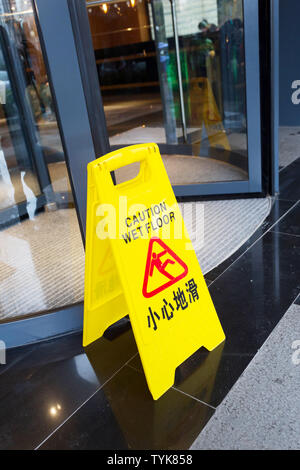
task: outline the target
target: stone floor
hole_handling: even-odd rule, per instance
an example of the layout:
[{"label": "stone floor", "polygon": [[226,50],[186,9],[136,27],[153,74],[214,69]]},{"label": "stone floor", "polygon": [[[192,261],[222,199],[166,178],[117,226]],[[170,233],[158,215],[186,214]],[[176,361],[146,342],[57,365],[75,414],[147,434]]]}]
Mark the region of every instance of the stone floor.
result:
[{"label": "stone floor", "polygon": [[193,444],[191,449],[237,449],[241,450],[300,449],[300,305],[293,304],[273,331],[217,410],[203,431]]}]

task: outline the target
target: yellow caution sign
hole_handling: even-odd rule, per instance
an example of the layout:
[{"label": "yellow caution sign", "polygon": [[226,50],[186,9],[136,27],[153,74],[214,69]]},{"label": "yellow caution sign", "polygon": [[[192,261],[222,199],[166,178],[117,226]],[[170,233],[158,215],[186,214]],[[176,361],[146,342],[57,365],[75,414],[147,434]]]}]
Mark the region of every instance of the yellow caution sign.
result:
[{"label": "yellow caution sign", "polygon": [[[224,341],[225,337],[216,313],[195,253],[193,249],[157,146],[153,143],[131,146],[111,153],[88,164],[88,184],[84,315],[83,346],[87,345],[99,338],[110,325],[129,314],[134,334],[149,388],[156,400],[174,384],[175,369],[202,345],[210,351]],[[139,174],[132,179],[115,185],[110,172],[131,164],[139,164]]]},{"label": "yellow caution sign", "polygon": [[[221,146],[226,150],[232,150],[222,123],[222,118],[215,100],[213,91],[209,80],[204,77],[198,77],[190,80],[189,101],[191,120],[191,125],[193,126],[202,127],[204,124],[211,147]],[[196,142],[194,147],[199,149],[194,151],[196,152],[200,150],[200,142],[198,142],[198,147]]]}]

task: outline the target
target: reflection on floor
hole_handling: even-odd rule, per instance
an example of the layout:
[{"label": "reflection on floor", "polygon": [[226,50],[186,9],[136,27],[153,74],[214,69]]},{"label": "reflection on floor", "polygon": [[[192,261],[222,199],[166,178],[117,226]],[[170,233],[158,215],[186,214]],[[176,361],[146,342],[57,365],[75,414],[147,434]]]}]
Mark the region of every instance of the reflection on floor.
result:
[{"label": "reflection on floor", "polygon": [[[261,423],[260,433],[265,430],[264,441],[269,448],[276,443],[282,448],[299,448],[299,419],[291,414],[299,406],[290,397],[299,401],[298,372],[299,364],[292,369],[291,358],[295,351],[290,343],[297,338],[299,310],[293,307],[275,332],[271,343],[265,342],[273,330],[300,293],[300,230],[299,226],[300,196],[299,176],[300,172],[300,158],[280,173],[281,192],[266,220],[244,244],[224,262],[206,275],[211,295],[226,335],[225,344],[210,353],[201,349],[177,369],[175,385],[157,401],[152,400],[140,364],[132,332],[128,323],[115,326],[85,350],[81,347],[81,334],[69,336],[7,352],[6,365],[1,365],[0,410],[0,449],[7,449],[138,449],[188,449],[213,415],[230,390],[262,346],[263,357],[258,353],[254,366],[246,370],[245,377],[231,394],[230,408],[226,408],[226,437],[231,438],[230,448],[238,447],[241,434],[252,421],[254,429],[248,429],[252,436]],[[259,382],[267,384],[268,394],[260,394]],[[251,383],[255,387],[249,392],[246,384]],[[268,412],[268,405],[272,413],[271,420]]]},{"label": "reflection on floor", "polygon": [[[33,199],[41,193],[37,177],[31,170],[25,170],[21,173],[17,167],[7,172],[5,177],[0,173],[0,210],[8,208],[25,200],[28,202]],[[55,192],[70,192],[71,190],[69,179],[65,162],[50,163],[48,166],[51,184],[48,189]],[[43,192],[47,192],[45,187]],[[1,221],[1,214],[0,216],[0,223]]]},{"label": "reflection on floor", "polygon": [[[25,193],[29,187],[30,195],[30,199],[31,199],[38,195],[40,192],[38,181],[35,175],[30,171],[25,171],[21,173],[18,168],[13,168],[8,172],[7,170],[5,176],[3,170],[0,174],[0,210],[5,209],[21,202],[27,199]],[[0,157],[1,159],[1,152]]]},{"label": "reflection on floor", "polygon": [[[136,127],[132,127],[128,130],[121,132],[119,132],[110,137],[110,145],[129,145],[147,142],[166,143],[166,135],[164,127],[151,123],[149,124],[143,124]],[[244,155],[246,154],[247,144],[247,133],[230,131],[227,135],[231,150]],[[207,147],[209,144],[204,128],[201,138],[202,143]],[[198,127],[189,127],[187,130],[189,135],[202,130]],[[182,137],[182,129],[177,127],[176,132],[177,138]],[[199,138],[194,140],[199,141]]]},{"label": "reflection on floor", "polygon": [[119,95],[116,100],[116,96],[104,96],[103,100],[106,119],[109,128],[113,129],[115,125],[138,119],[142,119],[148,115],[153,119],[151,115],[157,112],[162,120],[162,104],[160,94],[142,94],[142,93],[137,96],[131,97]]},{"label": "reflection on floor", "polygon": [[[0,232],[0,319],[6,319],[68,305],[83,300],[84,272],[84,253],[76,216],[75,209],[64,209],[55,211],[40,213],[31,220],[24,221]],[[270,211],[270,198],[254,199],[181,203],[180,205],[186,225],[203,271],[205,273],[211,270],[238,249],[263,221]]]}]

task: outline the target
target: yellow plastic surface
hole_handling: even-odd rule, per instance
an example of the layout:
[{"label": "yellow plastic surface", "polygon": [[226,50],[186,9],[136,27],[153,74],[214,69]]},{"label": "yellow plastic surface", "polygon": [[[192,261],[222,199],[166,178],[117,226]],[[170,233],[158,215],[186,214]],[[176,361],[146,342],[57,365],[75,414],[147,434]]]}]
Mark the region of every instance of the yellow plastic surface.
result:
[{"label": "yellow plastic surface", "polygon": [[[180,237],[174,227],[183,224],[182,217],[157,146],[153,143],[127,147],[111,153],[88,164],[88,183],[86,249],[84,314],[83,346],[87,345],[99,338],[110,325],[129,314],[134,334],[152,398],[157,399],[173,385],[176,368],[199,348],[203,346],[210,351],[224,341],[225,336],[219,321],[194,251],[186,248],[192,245],[186,231]],[[114,186],[110,172],[135,162],[140,162],[140,172],[134,179]],[[99,238],[99,228],[106,224],[111,228],[104,209],[114,207],[117,221],[116,230],[108,228],[108,238]],[[128,209],[124,211],[125,201]]]}]

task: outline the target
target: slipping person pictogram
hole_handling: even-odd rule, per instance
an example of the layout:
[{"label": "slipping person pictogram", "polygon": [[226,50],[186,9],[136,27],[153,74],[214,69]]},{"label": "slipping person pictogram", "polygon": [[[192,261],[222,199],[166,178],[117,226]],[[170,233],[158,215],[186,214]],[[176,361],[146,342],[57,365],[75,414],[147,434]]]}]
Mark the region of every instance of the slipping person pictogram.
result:
[{"label": "slipping person pictogram", "polygon": [[[143,296],[148,298],[153,296],[185,277],[188,271],[188,267],[176,253],[172,250],[160,239],[156,237],[151,238],[149,243],[143,287]],[[153,279],[158,276],[155,275],[157,270],[167,281],[161,281],[161,275],[159,278],[159,284],[151,283],[152,287],[149,286],[149,278]],[[175,266],[175,275],[169,272],[166,268],[170,265]],[[165,255],[169,256],[163,262],[162,259]]]},{"label": "slipping person pictogram", "polygon": [[174,279],[174,276],[166,271],[165,269],[168,264],[175,264],[175,261],[174,261],[170,259],[169,258],[162,263],[161,259],[160,258],[166,254],[168,250],[164,250],[158,254],[154,252],[152,252],[152,258],[150,268],[149,276],[152,277],[153,275],[154,267],[156,267],[160,273],[172,280]]}]

